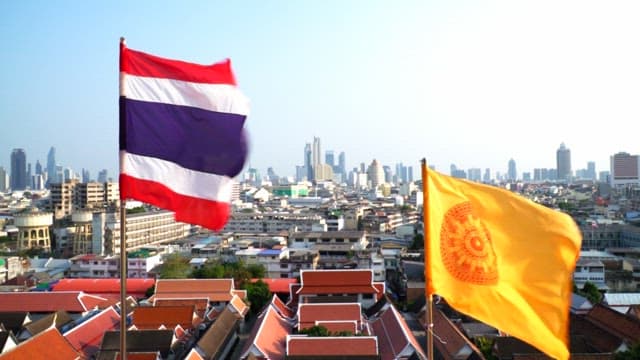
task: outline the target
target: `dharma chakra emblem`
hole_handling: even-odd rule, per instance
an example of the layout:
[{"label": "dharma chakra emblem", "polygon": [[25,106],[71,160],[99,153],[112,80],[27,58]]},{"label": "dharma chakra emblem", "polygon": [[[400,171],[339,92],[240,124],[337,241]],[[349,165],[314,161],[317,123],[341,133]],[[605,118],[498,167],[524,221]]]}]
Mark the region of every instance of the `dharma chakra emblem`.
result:
[{"label": "dharma chakra emblem", "polygon": [[454,206],[445,213],[440,234],[440,249],[441,257],[445,267],[452,276],[461,281],[479,285],[492,285],[498,282],[498,273],[495,253],[491,241],[491,234],[483,222],[472,214],[472,206],[470,202],[464,202]]}]

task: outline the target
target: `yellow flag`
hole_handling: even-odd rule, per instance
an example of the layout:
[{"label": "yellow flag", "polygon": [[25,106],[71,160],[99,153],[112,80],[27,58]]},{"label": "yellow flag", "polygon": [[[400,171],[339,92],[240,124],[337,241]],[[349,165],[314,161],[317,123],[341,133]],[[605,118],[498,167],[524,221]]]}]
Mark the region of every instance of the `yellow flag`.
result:
[{"label": "yellow flag", "polygon": [[572,276],[581,246],[581,235],[573,219],[568,215],[535,203],[521,196],[499,188],[452,178],[428,169],[423,162],[422,171],[424,184],[426,273],[427,281],[427,295],[438,294],[457,310],[475,318],[528,343],[550,356],[559,359],[569,359],[569,353],[567,345],[569,313],[572,289]]}]

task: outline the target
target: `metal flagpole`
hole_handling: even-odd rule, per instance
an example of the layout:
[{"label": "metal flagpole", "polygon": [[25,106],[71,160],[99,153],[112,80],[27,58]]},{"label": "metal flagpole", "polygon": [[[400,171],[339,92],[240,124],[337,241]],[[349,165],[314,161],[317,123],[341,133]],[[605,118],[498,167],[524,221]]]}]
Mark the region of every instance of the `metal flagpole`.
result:
[{"label": "metal flagpole", "polygon": [[427,344],[427,354],[428,360],[434,360],[433,343],[433,339],[434,335],[433,330],[433,296],[430,284],[430,279],[431,273],[429,269],[430,264],[428,264],[429,259],[428,255],[429,249],[428,243],[429,239],[428,204],[428,180],[426,158],[421,160],[422,185],[423,197],[423,228],[424,244],[425,272],[425,292],[427,311],[427,322],[426,326]]},{"label": "metal flagpole", "polygon": [[[120,290],[121,294],[120,305],[120,360],[127,360],[126,332],[127,328],[126,288],[127,278],[126,234],[126,200],[121,198],[120,209],[120,283],[121,287]],[[124,91],[124,77],[122,73],[120,73],[120,79],[119,83],[120,87],[120,97],[125,96]],[[124,37],[120,37],[120,56],[122,56],[122,48],[126,45]],[[124,112],[122,108],[125,102],[119,101],[120,105],[120,116],[122,117]],[[120,173],[122,173],[123,159],[124,158],[120,157]],[[120,126],[122,126],[122,119],[120,119]]]}]

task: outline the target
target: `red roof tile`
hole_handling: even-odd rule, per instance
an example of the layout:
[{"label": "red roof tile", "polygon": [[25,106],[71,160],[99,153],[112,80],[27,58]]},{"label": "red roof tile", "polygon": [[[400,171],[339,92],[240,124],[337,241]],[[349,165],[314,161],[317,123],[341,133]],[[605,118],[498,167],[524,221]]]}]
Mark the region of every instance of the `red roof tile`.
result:
[{"label": "red roof tile", "polygon": [[349,332],[352,334],[359,334],[359,327],[357,321],[323,321],[319,320],[316,324],[319,326],[322,326],[332,333],[343,332]]},{"label": "red roof tile", "polygon": [[366,270],[357,269],[353,270],[301,270],[301,283],[303,287],[308,286],[325,286],[329,285],[356,286],[371,286],[373,282],[373,272],[368,269]]},{"label": "red roof tile", "polygon": [[[263,278],[262,281],[267,284],[271,293],[289,294],[291,284],[297,284],[298,280],[295,278]],[[251,282],[257,282],[259,279],[252,279]]]},{"label": "red roof tile", "polygon": [[112,308],[108,308],[65,333],[64,336],[74,349],[81,353],[87,358],[92,356],[99,350],[103,335],[107,331],[115,330],[119,328],[120,320],[120,315]]},{"label": "red roof tile", "polygon": [[[62,279],[52,287],[52,291],[82,291],[91,294],[99,294],[103,295],[108,294],[120,294],[120,279],[118,278],[97,279],[79,278],[72,279]],[[127,294],[135,296],[137,298],[145,297],[146,291],[155,284],[155,279],[151,278],[129,278],[127,281],[127,286],[126,288]]]},{"label": "red roof tile", "polygon": [[298,310],[298,329],[304,329],[313,327],[317,321],[322,321],[326,322],[331,321],[351,322],[356,324],[358,329],[360,326],[362,317],[361,312],[361,308],[359,303],[341,303],[319,304],[310,303],[312,304],[300,304]]},{"label": "red roof tile", "polygon": [[626,314],[620,313],[602,304],[597,304],[587,313],[586,318],[595,323],[599,326],[622,338],[623,338],[631,343],[640,343],[640,319],[634,317]]},{"label": "red roof tile", "polygon": [[172,329],[179,325],[185,329],[193,328],[196,324],[196,317],[193,306],[173,306],[151,307],[137,307],[133,310],[132,319],[132,323],[139,329],[158,329],[162,324],[168,329]]},{"label": "red roof tile", "polygon": [[249,308],[240,297],[234,295],[234,296],[230,302],[230,304],[233,308],[236,313],[244,317],[247,313],[249,310]]},{"label": "red roof tile", "polygon": [[377,339],[374,337],[366,337],[362,336],[352,337],[318,337],[296,336],[287,336],[287,356],[374,356],[378,355]]},{"label": "red roof tile", "polygon": [[292,331],[292,325],[278,314],[273,307],[268,306],[262,316],[258,318],[256,325],[257,331],[248,340],[243,351],[242,358],[246,358],[250,352],[257,351],[264,357],[271,359],[283,359],[285,354],[286,338]]},{"label": "red roof tile", "polygon": [[274,294],[272,298],[271,305],[275,307],[275,308],[280,314],[280,315],[285,317],[291,319],[295,316],[295,313],[286,305],[284,303],[278,296]]},{"label": "red roof tile", "polygon": [[189,299],[153,299],[152,304],[157,307],[170,306],[194,306],[196,314],[203,319],[208,308],[208,299],[204,298],[201,299],[197,298],[191,298]]},{"label": "red roof tile", "polygon": [[193,347],[189,353],[188,353],[184,359],[185,360],[204,360],[204,359]]},{"label": "red roof tile", "polygon": [[107,299],[92,295],[88,295],[81,292],[15,292],[13,293],[3,293],[0,303],[0,312],[23,311],[34,313],[38,313],[55,312],[59,310],[63,310],[70,313],[82,313],[94,308],[100,303]]},{"label": "red roof tile", "polygon": [[4,353],[0,354],[0,359],[5,360],[43,359],[54,360],[67,360],[80,359],[80,354],[76,352],[69,342],[64,338],[56,328],[51,328],[21,343],[16,347]]},{"label": "red roof tile", "polygon": [[426,355],[423,352],[421,347],[413,335],[411,331],[402,317],[392,305],[389,305],[379,317],[371,323],[373,334],[377,336],[379,341],[380,353],[382,359],[393,359],[403,356],[409,356],[415,352],[421,359],[426,359]]},{"label": "red roof tile", "polygon": [[338,285],[326,286],[306,286],[302,285],[304,286],[298,291],[298,294],[364,294],[377,294],[377,289],[370,285],[368,286],[342,286]]},{"label": "red roof tile", "polygon": [[211,301],[230,301],[232,297],[231,291],[234,290],[233,279],[162,279],[157,281],[155,292],[155,299],[182,299],[197,298],[207,298]]}]

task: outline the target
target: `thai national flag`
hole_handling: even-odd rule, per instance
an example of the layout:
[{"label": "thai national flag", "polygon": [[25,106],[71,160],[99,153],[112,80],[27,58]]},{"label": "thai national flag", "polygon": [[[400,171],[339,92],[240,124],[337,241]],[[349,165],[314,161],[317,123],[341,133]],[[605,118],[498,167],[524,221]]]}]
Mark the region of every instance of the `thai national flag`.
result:
[{"label": "thai national flag", "polygon": [[239,173],[244,166],[248,151],[244,130],[244,123],[249,111],[249,101],[237,88],[229,60],[211,65],[202,65],[162,58],[126,48],[121,42],[120,56],[120,196],[122,200],[129,198],[138,200],[175,212],[176,221],[196,224],[215,230],[223,228],[229,216],[233,177]]}]

